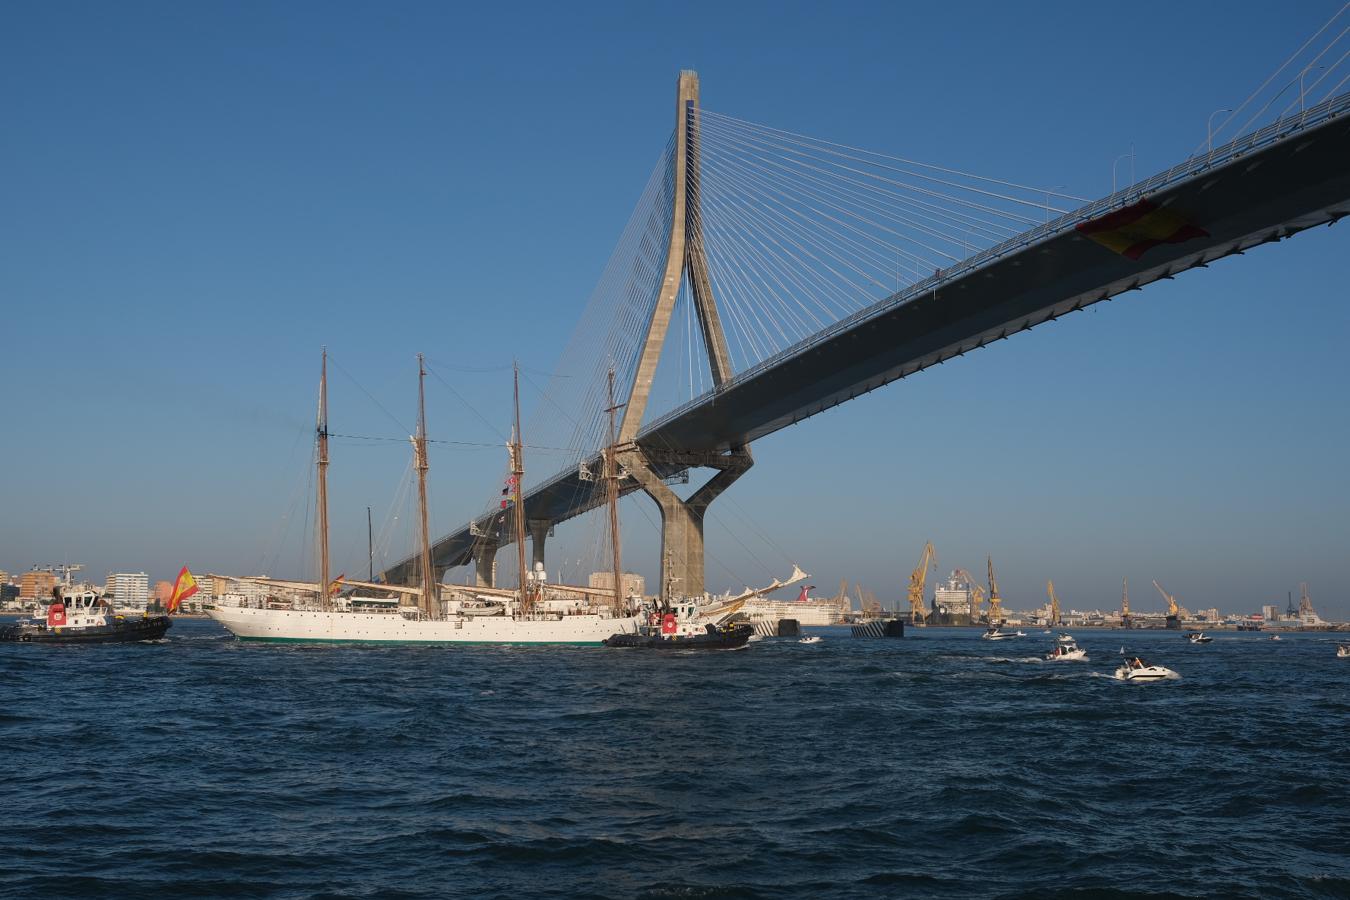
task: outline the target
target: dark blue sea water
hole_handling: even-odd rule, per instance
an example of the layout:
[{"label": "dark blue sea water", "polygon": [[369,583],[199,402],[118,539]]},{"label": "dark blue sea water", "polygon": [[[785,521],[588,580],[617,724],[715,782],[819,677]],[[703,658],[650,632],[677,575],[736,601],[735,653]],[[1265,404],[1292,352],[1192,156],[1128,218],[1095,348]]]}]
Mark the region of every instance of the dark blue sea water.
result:
[{"label": "dark blue sea water", "polygon": [[[973,630],[926,629],[901,640],[857,640],[831,629],[819,645],[765,641],[741,651],[670,656],[604,649],[382,648],[241,644],[208,621],[179,620],[162,644],[76,648],[0,645],[3,787],[0,791],[0,896],[11,897],[1336,897],[1350,896],[1350,660],[1336,660],[1331,636],[1218,635],[1211,646],[1190,646],[1176,633],[1079,631],[1092,662],[1048,664],[1025,660],[1050,644],[1040,632],[1016,642],[984,643]],[[1178,682],[1126,685],[1108,677],[1122,643],[1183,674]]]}]

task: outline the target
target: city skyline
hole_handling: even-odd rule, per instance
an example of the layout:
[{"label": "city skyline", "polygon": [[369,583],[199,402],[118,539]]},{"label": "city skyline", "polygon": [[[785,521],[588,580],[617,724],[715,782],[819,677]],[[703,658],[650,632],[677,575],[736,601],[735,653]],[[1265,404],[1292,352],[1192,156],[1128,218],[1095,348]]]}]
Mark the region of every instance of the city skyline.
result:
[{"label": "city skyline", "polygon": [[[962,9],[871,11],[879,27],[863,32],[789,9],[749,5],[723,14],[720,34],[679,23],[658,33],[650,10],[538,12],[519,32],[494,11],[300,6],[240,13],[152,4],[86,12],[74,26],[51,8],[9,9],[0,70],[16,91],[16,127],[0,158],[19,177],[6,189],[13,213],[0,227],[13,256],[0,267],[11,356],[5,407],[26,436],[8,441],[0,552],[13,573],[66,556],[99,571],[269,573],[296,577],[309,569],[307,457],[320,345],[334,350],[333,432],[332,473],[335,571],[365,570],[366,506],[372,507],[388,563],[411,549],[397,487],[406,466],[415,352],[429,353],[429,421],[432,445],[432,531],[448,532],[493,500],[503,465],[513,356],[541,383],[556,361],[669,129],[671,88],[680,67],[698,67],[708,108],[842,142],[1097,198],[1132,164],[1139,179],[1182,159],[1204,140],[1207,116],[1238,103],[1338,6],[1327,2],[1289,14],[1242,4],[1226,23],[1168,5],[1169,33],[1068,5],[1031,12],[984,10],[989,28],[968,33]],[[1068,605],[1108,608],[1127,574],[1141,610],[1161,606],[1149,582],[1156,577],[1188,607],[1253,612],[1307,583],[1323,617],[1350,618],[1350,598],[1338,590],[1350,480],[1340,459],[1350,425],[1340,394],[1350,378],[1344,227],[1316,230],[1096,307],[881,390],[755,444],[756,465],[710,513],[708,583],[715,591],[766,582],[799,562],[822,588],[857,579],[886,601],[898,600],[926,539],[937,545],[940,578],[955,564],[979,573],[991,553],[1010,604],[1033,608],[1052,577]],[[655,509],[641,496],[623,501],[626,566],[655,583]],[[560,524],[549,563],[601,570],[593,522]],[[1067,77],[1098,60],[1131,58],[1145,33],[1158,58],[1186,60],[1186,79],[1165,67],[1136,67],[1111,79]],[[555,471],[545,446],[529,450],[532,477]],[[959,37],[969,56],[953,67],[938,57]],[[641,49],[596,36],[660,34]],[[369,30],[379,31],[385,55],[363,56]],[[526,415],[547,402],[526,377]],[[888,54],[894,35],[934,34]],[[1001,103],[975,105],[992,88]],[[1025,55],[1026,41],[1053,52]]]}]

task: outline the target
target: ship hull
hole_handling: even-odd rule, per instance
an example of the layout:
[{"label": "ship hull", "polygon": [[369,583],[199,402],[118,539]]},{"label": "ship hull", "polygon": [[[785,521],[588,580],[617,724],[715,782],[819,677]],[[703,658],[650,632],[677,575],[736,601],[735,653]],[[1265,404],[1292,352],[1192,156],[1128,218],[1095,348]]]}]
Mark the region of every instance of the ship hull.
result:
[{"label": "ship hull", "polygon": [[87,644],[124,643],[157,640],[163,637],[172,623],[167,615],[121,621],[108,625],[98,625],[83,627],[57,627],[53,628],[18,625],[0,630],[0,641],[28,643],[61,644]]},{"label": "ship hull", "polygon": [[599,645],[612,634],[637,632],[637,617],[613,618],[596,615],[572,615],[549,619],[521,620],[499,616],[475,616],[436,620],[417,620],[386,613],[360,613],[259,609],[236,607],[214,607],[207,610],[208,615],[242,640],[268,642],[419,644],[558,644]]},{"label": "ship hull", "polygon": [[604,642],[606,646],[613,648],[663,650],[701,650],[738,649],[746,646],[754,631],[749,625],[734,625],[710,633],[687,635],[634,634],[628,633],[614,634]]},{"label": "ship hull", "polygon": [[844,623],[844,606],[832,601],[773,601],[760,599],[747,602],[740,612],[751,620],[775,622],[784,619],[795,619],[801,626],[829,626]]}]

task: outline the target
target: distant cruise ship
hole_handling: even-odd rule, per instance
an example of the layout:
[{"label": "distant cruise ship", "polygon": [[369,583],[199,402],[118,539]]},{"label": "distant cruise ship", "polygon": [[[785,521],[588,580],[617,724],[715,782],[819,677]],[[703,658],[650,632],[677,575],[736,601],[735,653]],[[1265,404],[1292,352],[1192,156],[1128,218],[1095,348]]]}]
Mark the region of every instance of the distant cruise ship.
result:
[{"label": "distant cruise ship", "polygon": [[794,619],[802,626],[824,626],[844,623],[849,604],[847,597],[825,599],[808,596],[812,586],[804,586],[795,601],[772,600],[764,597],[755,598],[747,602],[741,611],[752,619],[775,622],[781,619]]}]

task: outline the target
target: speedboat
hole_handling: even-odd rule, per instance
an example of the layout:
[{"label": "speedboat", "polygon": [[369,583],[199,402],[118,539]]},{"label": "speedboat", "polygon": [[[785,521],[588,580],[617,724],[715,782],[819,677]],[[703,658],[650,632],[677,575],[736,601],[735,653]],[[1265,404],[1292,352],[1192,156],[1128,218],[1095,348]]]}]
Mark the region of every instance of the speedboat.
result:
[{"label": "speedboat", "polygon": [[173,622],[168,616],[153,616],[143,613],[138,616],[118,615],[109,601],[97,587],[58,587],[53,590],[53,599],[48,608],[45,620],[24,619],[12,625],[0,627],[0,640],[27,643],[118,643],[157,640],[162,638]]},{"label": "speedboat", "polygon": [[798,642],[802,644],[815,644],[821,642],[821,637],[817,636],[807,636],[801,638]]},{"label": "speedboat", "polygon": [[1213,638],[1200,631],[1187,632],[1185,636],[1190,643],[1195,644],[1206,644],[1212,642]]},{"label": "speedboat", "polygon": [[1151,664],[1136,656],[1126,660],[1115,671],[1115,678],[1119,680],[1134,681],[1146,681],[1179,678],[1179,674],[1174,671],[1164,667]]},{"label": "speedboat", "polygon": [[1350,644],[1342,644],[1338,645],[1336,654],[1337,658],[1350,658]]},{"label": "speedboat", "polygon": [[1269,639],[1272,641],[1280,641],[1282,640],[1281,636],[1277,634],[1272,634]]},{"label": "speedboat", "polygon": [[981,639],[990,640],[1005,640],[1025,636],[1025,633],[1021,631],[1011,632],[1004,632],[997,626],[993,626],[981,635]]},{"label": "speedboat", "polygon": [[1087,661],[1088,657],[1085,650],[1078,646],[1071,635],[1061,633],[1058,637],[1055,645],[1050,652],[1042,657],[1046,661]]}]

